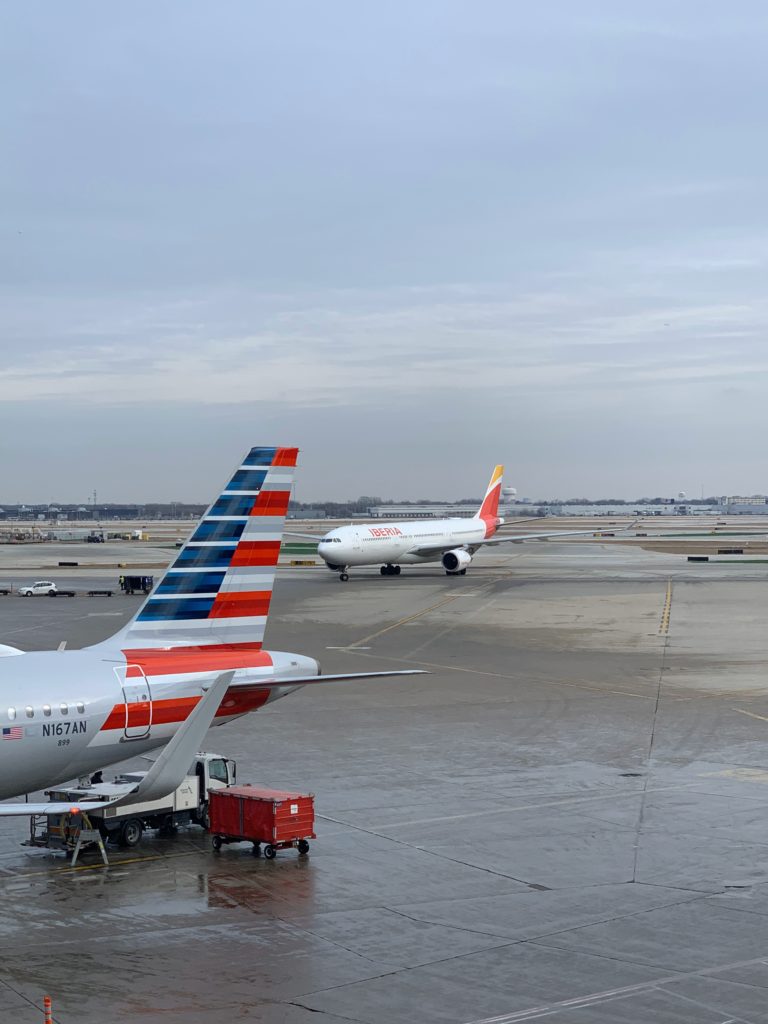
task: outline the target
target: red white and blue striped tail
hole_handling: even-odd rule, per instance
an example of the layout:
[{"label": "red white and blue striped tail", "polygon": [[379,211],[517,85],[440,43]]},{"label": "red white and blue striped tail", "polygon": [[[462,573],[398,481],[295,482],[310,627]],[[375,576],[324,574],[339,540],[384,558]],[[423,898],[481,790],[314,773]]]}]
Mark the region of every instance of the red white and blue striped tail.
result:
[{"label": "red white and blue striped tail", "polygon": [[134,618],[109,644],[119,644],[124,650],[186,646],[193,649],[214,645],[259,651],[264,636],[285,519],[298,455],[298,448],[274,447],[254,447],[248,452],[215,502],[211,505],[169,569]]}]

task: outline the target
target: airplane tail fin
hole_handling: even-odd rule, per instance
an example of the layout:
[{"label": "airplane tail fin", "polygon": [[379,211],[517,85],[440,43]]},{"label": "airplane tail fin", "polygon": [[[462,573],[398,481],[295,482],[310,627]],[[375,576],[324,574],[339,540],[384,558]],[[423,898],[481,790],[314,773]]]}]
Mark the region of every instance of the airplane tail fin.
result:
[{"label": "airplane tail fin", "polygon": [[131,621],[105,644],[127,650],[187,647],[190,651],[211,648],[261,650],[298,451],[295,447],[254,447],[247,453],[215,501],[210,506],[168,570]]},{"label": "airplane tail fin", "polygon": [[503,465],[497,465],[494,470],[481,506],[477,514],[477,518],[482,519],[486,524],[489,536],[502,521],[498,518],[498,509],[502,485],[503,473],[504,469]]}]

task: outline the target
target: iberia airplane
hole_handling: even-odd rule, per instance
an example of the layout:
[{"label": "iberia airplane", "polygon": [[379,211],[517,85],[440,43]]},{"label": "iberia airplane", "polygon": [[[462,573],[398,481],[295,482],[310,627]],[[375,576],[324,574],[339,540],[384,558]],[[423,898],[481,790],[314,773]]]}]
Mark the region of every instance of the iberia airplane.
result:
[{"label": "iberia airplane", "polygon": [[[413,672],[371,672],[322,676],[317,660],[303,655],[264,650],[262,645],[298,448],[258,447],[250,449],[159,583],[131,621],[113,637],[87,649],[28,652],[0,644],[0,799],[18,796],[58,784],[159,747],[165,747],[139,788],[146,799],[162,797],[179,785],[210,724],[223,725],[305,685],[374,677],[417,674]],[[0,805],[0,815],[64,812],[70,805],[21,803]],[[104,804],[80,803],[82,811]]]},{"label": "iberia airplane", "polygon": [[[385,525],[359,524],[334,529],[321,539],[318,545],[318,553],[332,571],[338,572],[341,582],[348,581],[348,567],[381,564],[381,575],[400,575],[401,565],[419,564],[440,561],[447,576],[464,575],[479,547],[553,537],[597,534],[596,530],[563,531],[494,536],[504,520],[497,516],[504,466],[496,465],[481,506],[473,518],[427,519],[398,522]],[[310,534],[293,534],[291,535],[309,538]]]}]

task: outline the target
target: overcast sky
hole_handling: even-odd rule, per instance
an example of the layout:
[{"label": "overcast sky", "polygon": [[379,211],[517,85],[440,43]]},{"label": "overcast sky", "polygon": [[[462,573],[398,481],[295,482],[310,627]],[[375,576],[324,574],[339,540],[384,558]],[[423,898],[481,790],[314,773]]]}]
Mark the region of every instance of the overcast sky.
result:
[{"label": "overcast sky", "polygon": [[763,2],[510,0],[264,3],[247,0],[36,4],[6,2],[0,20],[0,130],[0,501],[84,500],[97,487],[100,500],[207,500],[252,444],[298,444],[302,449],[296,497],[459,497],[481,493],[494,463],[502,461],[521,496],[768,492],[768,302],[767,103],[768,9]]}]

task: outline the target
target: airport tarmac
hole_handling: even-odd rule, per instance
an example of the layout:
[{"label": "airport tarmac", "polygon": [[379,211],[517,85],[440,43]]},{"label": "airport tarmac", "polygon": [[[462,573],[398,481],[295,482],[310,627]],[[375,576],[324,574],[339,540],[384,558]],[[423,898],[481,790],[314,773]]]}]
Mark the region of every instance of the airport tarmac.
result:
[{"label": "airport tarmac", "polygon": [[[545,1019],[556,1024],[711,1024],[768,1022],[768,637],[768,563],[687,563],[684,557],[625,545],[550,542],[479,554],[466,577],[446,578],[437,567],[406,568],[398,578],[358,569],[344,585],[324,568],[279,570],[266,646],[319,656],[326,671],[421,666],[431,675],[306,689],[208,736],[207,748],[237,758],[239,780],[315,792],[319,838],[306,859],[289,850],[272,862],[254,858],[246,845],[212,853],[207,836],[193,827],[172,838],[148,838],[133,852],[112,850],[107,870],[90,860],[71,870],[60,856],[20,846],[28,828],[23,818],[0,822],[0,1021],[39,1022],[43,993],[50,992],[59,1024],[111,1021],[416,1024],[506,1024]],[[117,629],[141,598],[0,598],[0,641],[29,649],[96,642]]]}]

